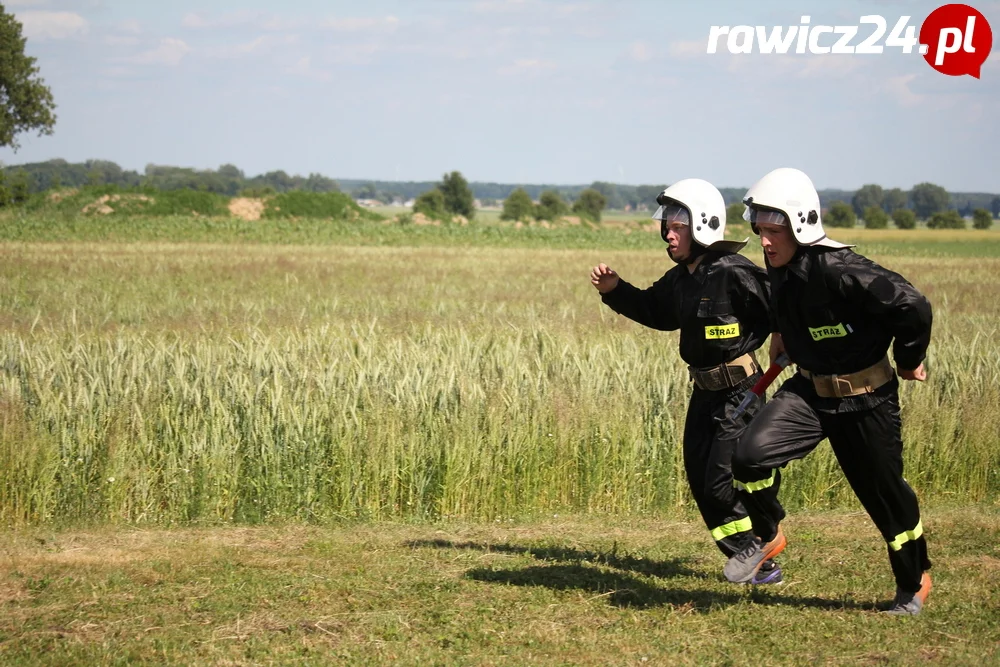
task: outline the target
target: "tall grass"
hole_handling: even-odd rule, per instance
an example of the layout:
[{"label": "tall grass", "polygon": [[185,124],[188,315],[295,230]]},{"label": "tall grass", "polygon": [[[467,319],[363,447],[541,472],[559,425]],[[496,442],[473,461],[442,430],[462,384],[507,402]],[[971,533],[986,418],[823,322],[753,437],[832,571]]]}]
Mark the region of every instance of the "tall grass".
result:
[{"label": "tall grass", "polygon": [[[322,522],[353,518],[461,516],[480,520],[569,510],[635,514],[669,512],[689,504],[679,445],[690,382],[676,351],[676,335],[642,329],[601,306],[585,274],[601,258],[643,287],[667,269],[660,253],[428,248],[308,248],[30,244],[0,246],[0,520],[9,524],[255,522],[289,519]],[[923,498],[999,499],[1000,363],[997,339],[1000,305],[995,281],[999,260],[949,259],[931,263],[906,258],[888,262],[931,296],[936,308],[929,383],[903,385],[906,475]],[[794,507],[853,506],[854,500],[826,444],[786,473],[783,496]]]}]

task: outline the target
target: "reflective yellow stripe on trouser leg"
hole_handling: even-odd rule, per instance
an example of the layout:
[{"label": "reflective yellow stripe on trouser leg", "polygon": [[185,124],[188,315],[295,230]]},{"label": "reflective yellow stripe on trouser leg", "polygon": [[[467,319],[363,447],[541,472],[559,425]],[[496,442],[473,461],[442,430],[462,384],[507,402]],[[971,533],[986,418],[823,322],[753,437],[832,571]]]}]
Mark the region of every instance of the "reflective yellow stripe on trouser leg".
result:
[{"label": "reflective yellow stripe on trouser leg", "polygon": [[895,551],[899,551],[906,542],[915,540],[921,536],[923,532],[922,523],[919,519],[917,525],[912,530],[901,533],[896,536],[895,539],[889,542],[890,548]]},{"label": "reflective yellow stripe on trouser leg", "polygon": [[711,530],[711,535],[715,541],[720,541],[727,537],[741,532],[745,532],[752,529],[751,519],[748,516],[715,528]]},{"label": "reflective yellow stripe on trouser leg", "polygon": [[733,484],[736,488],[744,491],[748,493],[752,493],[758,491],[771,487],[775,483],[777,469],[773,469],[769,478],[753,482],[743,483],[734,479]]}]

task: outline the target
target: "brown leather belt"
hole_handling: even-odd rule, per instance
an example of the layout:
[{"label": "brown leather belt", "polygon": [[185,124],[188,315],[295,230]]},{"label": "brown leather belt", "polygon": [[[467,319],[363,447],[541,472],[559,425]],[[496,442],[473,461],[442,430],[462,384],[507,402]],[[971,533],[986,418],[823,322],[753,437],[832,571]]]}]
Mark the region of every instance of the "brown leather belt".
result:
[{"label": "brown leather belt", "polygon": [[865,369],[853,373],[840,375],[820,375],[814,374],[800,367],[798,372],[812,381],[818,395],[822,397],[833,397],[840,398],[871,393],[891,380],[894,376],[894,370],[887,357],[883,357],[878,363]]},{"label": "brown leather belt", "polygon": [[760,370],[760,366],[752,355],[748,353],[732,361],[713,367],[700,369],[693,367],[689,367],[689,374],[697,387],[704,390],[717,391],[733,387]]}]

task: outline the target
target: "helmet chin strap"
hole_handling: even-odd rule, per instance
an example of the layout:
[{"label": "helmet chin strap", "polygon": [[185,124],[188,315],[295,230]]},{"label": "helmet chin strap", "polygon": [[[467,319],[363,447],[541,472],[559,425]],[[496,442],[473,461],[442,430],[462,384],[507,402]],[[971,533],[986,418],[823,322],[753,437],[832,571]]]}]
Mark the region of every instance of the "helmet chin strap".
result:
[{"label": "helmet chin strap", "polygon": [[674,258],[670,251],[668,245],[667,253],[671,260],[680,265],[689,265],[696,260],[707,251],[707,248],[696,241],[692,238],[688,255],[685,259],[681,260]]}]

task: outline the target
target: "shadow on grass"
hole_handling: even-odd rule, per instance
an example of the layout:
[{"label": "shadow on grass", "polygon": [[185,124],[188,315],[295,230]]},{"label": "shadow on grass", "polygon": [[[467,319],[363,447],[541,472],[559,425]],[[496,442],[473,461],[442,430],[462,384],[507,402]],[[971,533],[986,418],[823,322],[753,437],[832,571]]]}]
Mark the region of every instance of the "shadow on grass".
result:
[{"label": "shadow on grass", "polygon": [[512,569],[475,568],[466,572],[466,577],[476,581],[522,586],[541,586],[557,590],[580,590],[593,593],[594,597],[606,597],[609,603],[616,606],[642,609],[663,606],[679,607],[702,613],[748,601],[762,605],[777,605],[836,610],[875,610],[873,606],[859,604],[850,600],[832,600],[814,597],[797,597],[782,595],[779,590],[758,588],[734,588],[732,592],[721,592],[703,589],[699,590],[662,588],[625,573],[609,571],[586,565],[546,565]]},{"label": "shadow on grass", "polygon": [[[777,605],[835,610],[875,610],[875,606],[860,604],[854,601],[783,595],[780,587],[750,587],[734,586],[727,592],[703,589],[664,588],[643,580],[634,574],[663,578],[689,577],[705,580],[708,575],[685,566],[686,559],[674,559],[667,561],[650,561],[630,556],[560,547],[543,547],[465,542],[459,543],[446,540],[415,540],[404,543],[411,548],[440,548],[463,549],[531,556],[542,560],[563,561],[568,564],[550,564],[504,569],[481,567],[468,570],[464,576],[475,581],[521,586],[539,586],[557,590],[579,590],[592,593],[594,597],[606,597],[609,604],[620,607],[643,608],[670,606],[685,608],[701,613],[747,601],[763,605]],[[615,568],[623,572],[610,571],[599,566]]]},{"label": "shadow on grass", "polygon": [[406,542],[404,546],[415,548],[447,548],[530,556],[540,560],[581,563],[586,562],[598,564],[630,572],[662,578],[685,577],[706,579],[705,573],[688,567],[689,558],[676,558],[664,561],[650,560],[619,553],[615,550],[608,552],[589,551],[557,546],[527,546],[507,544],[490,544],[470,542],[455,542],[436,538],[435,540],[415,540]]}]

